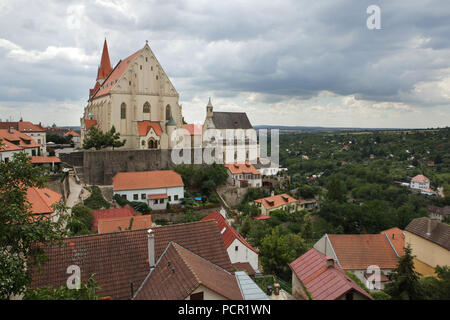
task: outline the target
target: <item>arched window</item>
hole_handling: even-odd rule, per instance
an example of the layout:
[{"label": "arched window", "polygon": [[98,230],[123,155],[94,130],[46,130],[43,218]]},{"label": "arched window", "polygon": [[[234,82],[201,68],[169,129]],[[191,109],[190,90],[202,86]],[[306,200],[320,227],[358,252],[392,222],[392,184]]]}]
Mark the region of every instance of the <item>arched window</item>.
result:
[{"label": "arched window", "polygon": [[126,105],[127,104],[123,103],[121,105],[121,119],[126,119]]},{"label": "arched window", "polygon": [[166,120],[169,120],[171,116],[171,109],[170,105],[167,105],[166,108]]},{"label": "arched window", "polygon": [[150,113],[150,106],[149,102],[146,102],[143,106],[143,113]]}]

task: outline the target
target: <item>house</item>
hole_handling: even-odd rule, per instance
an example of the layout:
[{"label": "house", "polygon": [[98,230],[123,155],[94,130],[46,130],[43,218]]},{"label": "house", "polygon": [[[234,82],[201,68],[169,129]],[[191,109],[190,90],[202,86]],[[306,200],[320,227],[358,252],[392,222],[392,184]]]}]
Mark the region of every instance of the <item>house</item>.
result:
[{"label": "house", "polygon": [[122,208],[114,208],[104,209],[92,210],[93,221],[92,224],[92,231],[100,233],[99,231],[99,227],[98,225],[100,220],[104,219],[121,218],[128,218],[135,217],[139,215],[130,205],[126,205]]},{"label": "house", "polygon": [[52,206],[55,204],[60,203],[63,199],[62,195],[48,188],[44,188],[28,187],[26,194],[26,198],[30,205],[30,213],[33,217],[37,218],[42,217],[49,218],[55,222],[59,219],[58,212],[56,212]]},{"label": "house", "polygon": [[226,164],[224,165],[227,170],[228,174],[228,183],[235,186],[243,188],[250,186],[251,187],[261,187],[262,185],[261,173],[257,170],[255,168],[250,162],[246,161],[245,163],[240,163]]},{"label": "house", "polygon": [[29,136],[11,127],[8,129],[0,129],[0,161],[7,162],[11,160],[14,154],[20,152],[24,152],[30,156],[34,156],[39,153],[40,145],[33,139]]},{"label": "house", "polygon": [[448,224],[442,223],[437,219],[431,219],[427,217],[413,219],[405,229],[405,243],[410,245],[412,250],[412,254],[415,255],[414,264],[416,271],[425,276],[435,276],[434,269],[437,265],[442,266],[450,266],[450,227]]},{"label": "house", "polygon": [[[326,234],[315,243],[313,247],[324,255],[332,257],[340,268],[346,271],[349,271],[356,275],[369,289],[376,290],[382,290],[389,281],[389,276],[393,269],[397,267],[400,255],[396,250],[394,245],[387,234]],[[374,278],[372,277],[374,266],[379,270],[379,278],[377,282],[373,282]]]},{"label": "house", "polygon": [[231,263],[244,263],[248,262],[255,271],[257,271],[259,267],[258,261],[259,251],[253,247],[240,235],[238,231],[231,226],[221,214],[216,211],[213,211],[200,221],[205,221],[212,220],[216,221],[221,233],[222,239],[225,245],[228,255],[230,258]]},{"label": "house", "polygon": [[417,189],[421,190],[426,189],[430,189],[430,181],[428,178],[421,174],[417,175],[411,179],[410,186],[411,189]]},{"label": "house", "polygon": [[74,147],[76,148],[80,147],[81,135],[77,132],[72,129],[70,130],[64,134],[65,137],[72,136],[72,142],[74,143]]},{"label": "house", "polygon": [[223,155],[214,155],[220,159],[226,164],[230,163],[250,161],[254,163],[260,154],[256,131],[251,124],[245,112],[217,112],[213,111],[213,106],[210,98],[206,108],[206,118],[203,125],[203,147],[212,146],[223,152]]},{"label": "house", "polygon": [[430,205],[430,206],[427,207],[427,209],[430,215],[428,216],[432,219],[436,219],[440,221],[441,222],[447,221],[450,217],[450,206],[439,207]]},{"label": "house", "polygon": [[318,202],[317,200],[313,198],[309,199],[304,199],[300,197],[298,200],[298,209],[301,210],[313,210],[318,208]]},{"label": "house", "polygon": [[311,299],[318,300],[374,300],[371,296],[353,281],[335,261],[333,257],[327,256],[313,248],[289,264],[292,271],[292,294],[296,299],[305,300]]},{"label": "house", "polygon": [[258,158],[256,163],[254,165],[256,169],[260,172],[262,176],[271,177],[278,175],[280,172],[287,171],[287,168],[281,168],[280,165],[267,158]]},{"label": "house", "polygon": [[173,170],[156,170],[154,171],[132,172],[121,172],[116,174],[113,178],[113,193],[118,195],[130,201],[140,201],[148,204],[151,209],[156,210],[166,209],[168,204],[173,205],[180,204],[182,199],[184,198],[184,185],[181,176]]},{"label": "house", "polygon": [[170,242],[167,246],[155,265],[136,292],[132,300],[242,300],[243,298],[235,275],[231,272],[219,266],[175,242]]},{"label": "house", "polygon": [[107,43],[105,39],[100,63],[94,87],[89,90],[89,99],[81,121],[81,144],[82,144],[90,127],[94,126],[103,131],[108,131],[114,126],[122,139],[126,139],[125,149],[169,149],[175,146],[176,142],[172,141],[171,136],[174,131],[182,127],[182,110],[179,104],[179,95],[159,62],[147,43],[143,48],[119,61],[113,69],[111,65]]},{"label": "house", "polygon": [[254,203],[259,207],[261,211],[261,215],[266,216],[270,215],[270,212],[277,210],[285,210],[289,212],[295,212],[298,208],[298,203],[296,199],[287,194],[279,194],[281,195],[276,195],[255,200],[254,199]]},{"label": "house", "polygon": [[20,121],[14,122],[4,122],[0,121],[0,130],[2,129],[6,130],[13,129],[27,135],[33,139],[39,146],[39,152],[36,153],[42,155],[47,155],[46,148],[46,129],[42,127],[41,122],[37,125],[32,123],[28,121],[23,121],[21,118]]},{"label": "house", "polygon": [[[211,220],[183,224],[155,227],[150,231],[145,229],[89,235],[65,238],[62,245],[44,245],[48,261],[42,265],[42,272],[35,266],[31,271],[31,288],[50,287],[59,287],[65,283],[70,275],[67,271],[68,266],[77,265],[81,271],[81,281],[85,282],[93,273],[102,288],[98,293],[115,300],[140,299],[152,298],[161,299],[179,299],[200,298],[202,291],[204,300],[219,297],[238,299],[242,299],[237,281],[234,277],[232,265],[224,245],[216,222]],[[152,290],[158,292],[156,297]]]}]

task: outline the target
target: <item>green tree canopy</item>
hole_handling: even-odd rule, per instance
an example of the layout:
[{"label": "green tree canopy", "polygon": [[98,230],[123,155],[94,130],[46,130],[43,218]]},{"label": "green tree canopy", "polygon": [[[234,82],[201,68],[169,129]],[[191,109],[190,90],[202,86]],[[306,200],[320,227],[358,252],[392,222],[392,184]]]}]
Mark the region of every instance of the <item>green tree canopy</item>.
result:
[{"label": "green tree canopy", "polygon": [[99,150],[103,148],[112,147],[112,149],[123,146],[126,142],[126,139],[122,141],[120,139],[120,133],[116,131],[115,127],[113,125],[110,130],[105,133],[100,130],[96,127],[92,126],[87,133],[87,136],[83,143],[82,148],[88,150],[92,148]]}]

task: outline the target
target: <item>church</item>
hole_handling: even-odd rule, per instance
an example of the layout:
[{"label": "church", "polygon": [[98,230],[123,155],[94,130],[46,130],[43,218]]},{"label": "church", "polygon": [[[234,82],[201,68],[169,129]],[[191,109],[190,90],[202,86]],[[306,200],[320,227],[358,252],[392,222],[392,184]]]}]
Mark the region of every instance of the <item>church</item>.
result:
[{"label": "church", "polygon": [[108,131],[113,125],[120,134],[121,140],[126,139],[125,149],[169,149],[176,145],[178,141],[170,141],[171,133],[182,127],[182,109],[179,103],[179,95],[149,46],[147,41],[144,47],[131,55],[121,60],[112,69],[106,39],[105,39],[100,63],[94,88],[89,90],[89,98],[81,121],[81,145],[86,137],[90,127],[95,126],[102,131]]}]

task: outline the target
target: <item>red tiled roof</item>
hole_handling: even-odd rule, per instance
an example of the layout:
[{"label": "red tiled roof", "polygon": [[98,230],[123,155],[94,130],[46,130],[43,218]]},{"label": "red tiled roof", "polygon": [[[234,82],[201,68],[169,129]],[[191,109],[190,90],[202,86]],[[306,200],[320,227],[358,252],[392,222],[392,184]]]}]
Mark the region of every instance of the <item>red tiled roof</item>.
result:
[{"label": "red tiled roof", "polygon": [[47,188],[43,188],[39,189],[39,188],[32,187],[27,189],[27,199],[31,206],[31,214],[50,214],[54,212],[53,208],[51,206],[56,203],[60,202],[62,195],[52,190]]},{"label": "red tiled roof", "polygon": [[260,173],[250,162],[246,161],[245,163],[241,163],[225,164],[223,165],[233,174],[243,174],[247,173],[251,174],[260,175]]},{"label": "red tiled roof", "polygon": [[42,127],[41,124],[36,125],[28,121],[18,121],[14,122],[0,122],[0,129],[7,129],[11,128],[11,127],[24,133],[29,132],[46,132],[45,128]]},{"label": "red tiled roof", "polygon": [[255,200],[254,201],[254,202],[261,203],[267,209],[271,209],[279,207],[283,205],[289,204],[297,202],[297,200],[287,194],[282,194],[280,195],[276,195],[268,197]]},{"label": "red tiled roof", "polygon": [[0,129],[0,139],[3,141],[1,142],[6,144],[7,143],[9,147],[11,145],[9,144],[14,144],[19,147],[23,149],[30,148],[37,148],[41,146],[31,137],[17,130],[13,130],[11,134],[8,129]]},{"label": "red tiled roof", "polygon": [[402,230],[396,227],[380,232],[386,235],[390,238],[389,239],[393,245],[399,255],[402,256],[404,255],[405,239],[405,235],[404,235]]},{"label": "red tiled roof", "polygon": [[184,186],[181,176],[173,170],[156,170],[154,171],[130,172],[120,172],[116,174],[113,178],[113,191],[129,190],[133,190],[152,189],[158,188],[179,187]]},{"label": "red tiled roof", "polygon": [[328,237],[331,243],[341,265],[344,270],[356,270],[367,269],[368,266],[373,265],[377,265],[382,269],[392,269],[397,267],[398,258],[384,234],[328,234]]},{"label": "red tiled roof", "polygon": [[233,274],[199,255],[171,241],[155,268],[146,279],[142,286],[136,294],[135,300],[183,300],[189,297],[191,293],[199,287],[203,286],[211,290],[217,294],[227,299],[234,300],[242,300],[242,295],[237,280]]},{"label": "red tiled roof", "polygon": [[[130,284],[132,282],[136,291],[149,273],[147,229],[117,232],[67,238],[63,239],[63,246],[54,245],[44,247],[49,261],[42,266],[42,274],[36,267],[32,269],[32,288],[37,288],[45,286],[58,287],[65,284],[68,276],[66,272],[69,265],[78,265],[81,270],[81,281],[86,281],[91,275],[95,273],[95,280],[100,283],[101,289],[99,293],[110,296],[114,299],[130,299]],[[171,241],[175,242],[228,271],[233,272],[232,266],[224,245],[216,222],[212,221],[198,222],[165,226],[152,228],[155,235],[155,261],[157,261]]]},{"label": "red tiled roof", "polygon": [[135,53],[128,57],[120,61],[105,80],[102,86],[98,89],[94,95],[91,100],[105,95],[109,93],[110,91],[115,85],[122,75],[127,70],[129,66],[134,60],[142,50],[142,48]]},{"label": "red tiled roof", "polygon": [[238,231],[228,224],[228,223],[222,215],[216,211],[213,211],[200,221],[214,220],[216,221],[222,234],[222,238],[226,248],[227,248],[232,244],[234,240],[238,240],[244,245],[251,250],[258,254],[259,254],[258,250],[254,248],[240,235]]},{"label": "red tiled roof", "polygon": [[100,219],[120,218],[133,217],[138,215],[138,214],[130,205],[126,205],[122,208],[115,208],[95,210],[92,210],[93,218],[92,231],[97,232],[98,230],[98,223]]},{"label": "red tiled roof", "polygon": [[71,130],[69,131],[63,135],[66,136],[73,135],[71,136],[76,137],[81,136],[76,132],[77,131]]},{"label": "red tiled roof", "polygon": [[32,156],[31,163],[36,164],[55,163],[59,163],[62,161],[56,156]]},{"label": "red tiled roof", "polygon": [[155,121],[150,121],[144,120],[146,121],[139,121],[137,122],[138,128],[138,135],[141,136],[146,136],[150,130],[151,129],[153,129],[156,135],[159,136],[161,135],[162,131],[161,127],[159,122]]},{"label": "red tiled roof", "polygon": [[260,220],[265,220],[270,219],[270,216],[264,215],[260,215],[256,217],[253,219]]},{"label": "red tiled roof", "polygon": [[250,263],[246,262],[238,262],[232,264],[234,269],[235,269],[238,271],[242,271],[246,272],[249,276],[252,276],[256,274],[255,270],[253,268]]},{"label": "red tiled roof", "polygon": [[190,135],[202,135],[202,131],[203,125],[195,124],[184,124],[183,127],[185,129],[189,132]]},{"label": "red tiled roof", "polygon": [[428,178],[421,174],[419,174],[412,178],[411,182],[425,183],[431,181]]},{"label": "red tiled roof", "polygon": [[107,43],[106,39],[105,38],[102,54],[100,66],[98,70],[97,79],[106,79],[112,70],[109,55]]},{"label": "red tiled roof", "polygon": [[92,126],[96,126],[97,124],[97,120],[89,119],[84,119],[85,129],[87,132]]},{"label": "red tiled roof", "polygon": [[333,266],[327,267],[327,257],[315,249],[313,248],[289,264],[290,267],[297,277],[303,284],[311,295],[314,300],[335,300],[347,293],[347,292],[354,291],[358,292],[363,295],[368,299],[373,300],[373,298],[361,288],[350,278],[346,274],[335,262]]},{"label": "red tiled roof", "polygon": [[127,230],[130,226],[131,222],[131,229],[129,230],[147,229],[151,228],[152,224],[150,215],[144,215],[140,216],[127,217],[105,218],[98,219],[98,233],[105,233],[122,231]]}]

